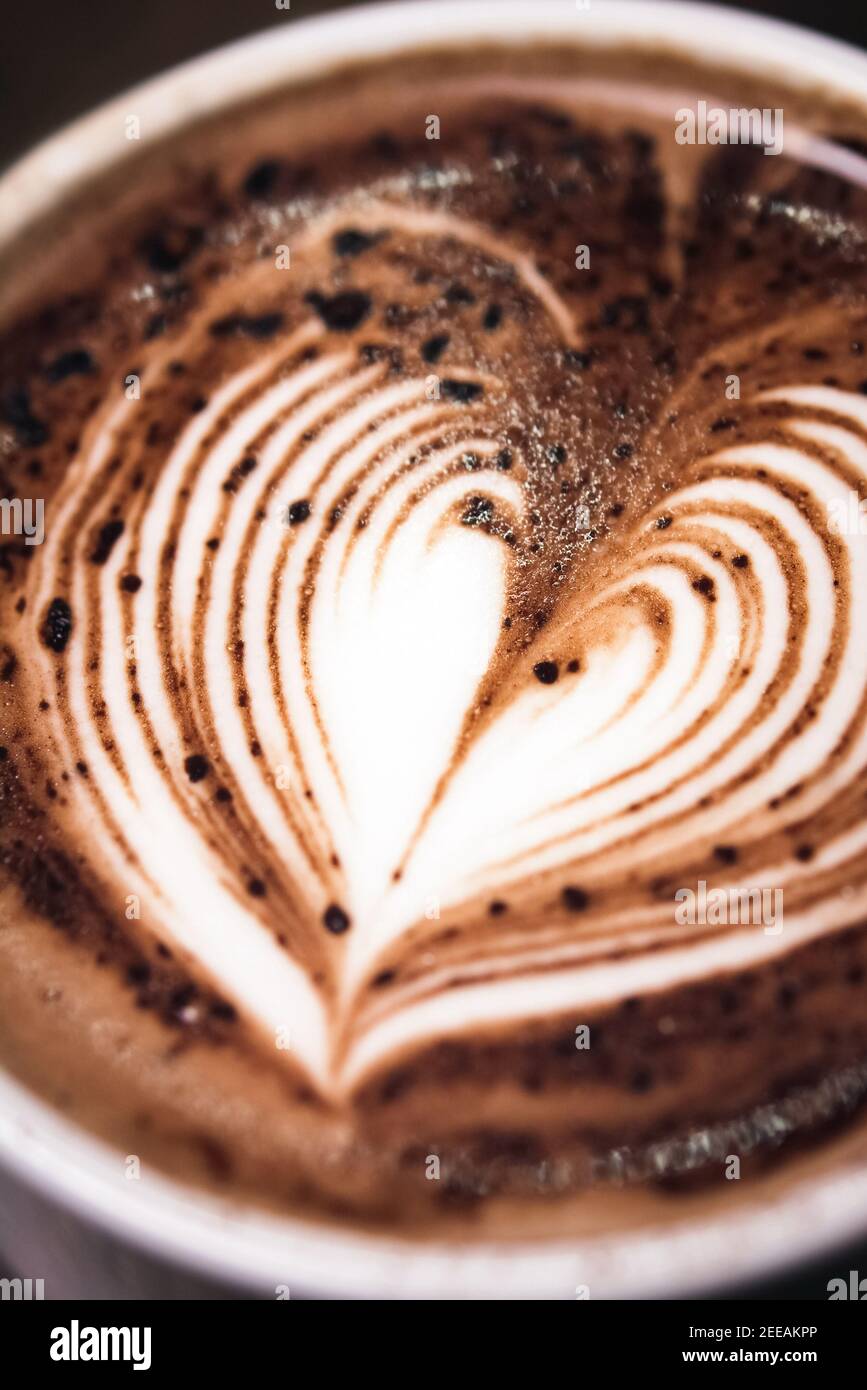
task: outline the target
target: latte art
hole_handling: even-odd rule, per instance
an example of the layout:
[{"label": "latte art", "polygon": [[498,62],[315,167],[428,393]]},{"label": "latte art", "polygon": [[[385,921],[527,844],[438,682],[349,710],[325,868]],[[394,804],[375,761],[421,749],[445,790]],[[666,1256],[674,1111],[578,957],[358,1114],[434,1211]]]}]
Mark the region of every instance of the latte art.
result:
[{"label": "latte art", "polygon": [[[207,1098],[187,1125],[215,1177],[393,1224],[439,1209],[418,1155],[442,1154],[448,1196],[537,1201],[602,1183],[692,1172],[739,1147],[748,1156],[852,1114],[867,1090],[867,1027],[862,1020],[867,896],[867,540],[844,519],[867,493],[866,161],[841,117],[792,124],[785,151],[688,149],[673,139],[683,88],[586,79],[578,75],[476,77],[439,86],[419,58],[420,97],[405,72],[387,72],[375,130],[337,124],[339,137],[273,157],[258,126],[168,212],[152,204],[121,225],[103,283],[12,329],[0,347],[8,496],[45,488],[45,543],[4,545],[3,848],[10,905],[30,924],[28,942],[7,928],[8,979],[45,950],[44,983],[68,961],[103,1025],[68,1085],[72,1094],[117,1045],[106,1087],[122,1087],[136,1056],[148,1058],[126,1125],[180,1142],[186,1080]],[[32,1006],[10,1007],[5,1048],[21,1071]],[[426,143],[420,109],[443,111],[441,141]]]}]

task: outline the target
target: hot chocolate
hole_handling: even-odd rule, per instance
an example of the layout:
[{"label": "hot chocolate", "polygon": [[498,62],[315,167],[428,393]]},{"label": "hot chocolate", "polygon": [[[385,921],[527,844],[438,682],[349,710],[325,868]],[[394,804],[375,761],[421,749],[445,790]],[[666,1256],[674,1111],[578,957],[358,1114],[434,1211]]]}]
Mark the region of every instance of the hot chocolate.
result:
[{"label": "hot chocolate", "polygon": [[[11,1069],[128,1154],[273,1206],[404,1231],[509,1233],[578,1230],[662,1183],[685,1201],[723,1181],[734,1158],[756,1182],[860,1111],[866,1091],[867,522],[867,163],[861,114],[658,54],[538,48],[419,54],[352,70],[226,116],[121,166],[66,210],[68,239],[44,229],[18,263],[52,284],[7,309],[0,345],[0,493],[44,506],[44,540],[2,537],[0,1054]],[[773,135],[714,141],[706,108],[772,112]]]}]

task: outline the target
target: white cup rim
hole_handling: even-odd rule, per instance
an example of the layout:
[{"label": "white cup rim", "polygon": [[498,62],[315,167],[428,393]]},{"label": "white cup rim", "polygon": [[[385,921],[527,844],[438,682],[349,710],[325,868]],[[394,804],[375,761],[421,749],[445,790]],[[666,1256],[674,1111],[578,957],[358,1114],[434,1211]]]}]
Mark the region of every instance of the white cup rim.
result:
[{"label": "white cup rim", "polygon": [[[0,1070],[0,1164],[47,1197],[115,1236],[162,1259],[263,1293],[285,1283],[294,1289],[353,1297],[575,1298],[578,1285],[589,1285],[593,1297],[644,1297],[711,1290],[754,1279],[867,1234],[867,1170],[846,1171],[800,1186],[782,1201],[757,1210],[746,1204],[732,1217],[570,1242],[550,1240],[509,1245],[416,1243],[363,1235],[251,1210],[195,1192],[163,1175],[143,1183],[127,1182],[116,1151],[90,1136]],[[596,42],[664,42],[667,47],[798,85],[820,85],[867,106],[867,56],[842,43],[764,16],[682,0],[594,0],[587,12],[566,0],[536,0],[533,6],[496,0],[406,0],[333,12],[242,39],[169,71],[116,97],[39,144],[0,177],[0,248],[91,176],[118,160],[118,132],[129,112],[140,116],[142,136],[138,149],[209,113],[352,61],[416,47],[486,38],[505,43],[557,37]]]}]

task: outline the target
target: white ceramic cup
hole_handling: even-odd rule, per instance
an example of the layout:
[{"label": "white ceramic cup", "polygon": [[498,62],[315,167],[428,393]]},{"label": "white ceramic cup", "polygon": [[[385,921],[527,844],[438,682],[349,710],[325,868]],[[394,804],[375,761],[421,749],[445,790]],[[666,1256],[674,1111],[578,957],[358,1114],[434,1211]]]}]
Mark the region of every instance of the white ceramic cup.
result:
[{"label": "white ceramic cup", "polygon": [[[867,1171],[848,1171],[818,1180],[760,1212],[743,1209],[732,1217],[569,1243],[553,1240],[518,1246],[416,1244],[356,1235],[339,1229],[274,1217],[198,1194],[163,1176],[128,1182],[113,1150],[90,1137],[0,1071],[0,1247],[18,1276],[45,1280],[45,1297],[101,1298],[233,1296],[243,1292],[274,1299],[282,1286],[297,1295],[413,1297],[575,1298],[578,1286],[588,1286],[592,1297],[669,1296],[716,1288],[771,1272],[867,1233]],[[44,142],[0,179],[0,250],[91,175],[117,162],[123,118],[134,111],[142,124],[138,150],[201,116],[355,60],[433,44],[491,41],[523,47],[537,39],[606,43],[646,41],[802,87],[824,86],[867,107],[867,57],[839,43],[778,22],[716,7],[668,0],[536,0],[531,4],[500,0],[442,0],[355,8],[286,26],[225,47],[128,92]]]}]

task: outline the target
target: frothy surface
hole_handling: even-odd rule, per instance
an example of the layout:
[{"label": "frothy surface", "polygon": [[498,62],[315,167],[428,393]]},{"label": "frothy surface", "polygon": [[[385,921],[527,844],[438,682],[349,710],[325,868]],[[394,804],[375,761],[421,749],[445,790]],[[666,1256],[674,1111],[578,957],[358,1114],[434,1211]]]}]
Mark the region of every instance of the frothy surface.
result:
[{"label": "frothy surface", "polygon": [[[217,1097],[213,1116],[189,1120],[212,1175],[395,1223],[448,1199],[571,1193],[596,1183],[709,1170],[735,1148],[747,1158],[850,1113],[867,1083],[864,976],[867,557],[867,401],[865,259],[867,160],[837,114],[792,123],[779,159],[750,148],[681,147],[673,135],[685,88],[569,74],[545,78],[501,72],[438,84],[427,70],[381,73],[369,130],[323,91],[324,135],[274,152],[253,120],[246,145],[185,176],[184,193],[120,222],[100,290],[82,272],[68,299],[17,325],[0,345],[5,496],[46,498],[45,543],[3,538],[2,860],[31,935],[5,929],[10,982],[27,973],[31,999],[6,1007],[12,1064],[38,1050],[37,994],[57,972],[84,972],[75,1010],[102,1023],[85,1038],[73,1095],[123,1033],[127,1057],[146,1060],[122,1133],[171,1130],[187,1083]],[[428,1155],[442,1156],[445,1186],[424,1181]],[[725,909],[699,906],[722,889]]]}]

